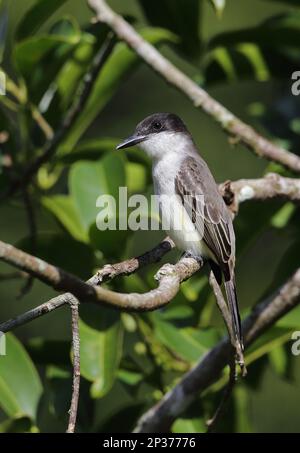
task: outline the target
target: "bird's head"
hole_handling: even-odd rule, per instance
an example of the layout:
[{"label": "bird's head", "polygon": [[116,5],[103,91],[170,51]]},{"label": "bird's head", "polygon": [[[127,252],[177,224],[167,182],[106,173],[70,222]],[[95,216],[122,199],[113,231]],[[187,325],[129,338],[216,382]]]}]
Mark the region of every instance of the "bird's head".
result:
[{"label": "bird's head", "polygon": [[127,148],[138,144],[150,157],[157,159],[163,157],[166,153],[175,152],[181,148],[180,143],[186,144],[191,141],[191,137],[184,123],[177,115],[170,113],[156,113],[147,117],[138,124],[133,134],[118,145],[117,149]]}]

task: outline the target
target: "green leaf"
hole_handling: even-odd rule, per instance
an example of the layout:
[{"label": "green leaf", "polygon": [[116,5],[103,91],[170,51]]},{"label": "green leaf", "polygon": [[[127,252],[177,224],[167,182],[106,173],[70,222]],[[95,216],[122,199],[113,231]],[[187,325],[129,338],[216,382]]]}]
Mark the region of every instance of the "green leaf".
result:
[{"label": "green leaf", "polygon": [[118,229],[119,216],[115,217],[113,213],[111,217],[115,223],[116,221],[116,229],[114,230],[109,229],[103,230],[99,230],[96,224],[91,225],[89,232],[89,239],[94,248],[102,252],[106,258],[110,258],[119,259],[121,251],[120,250],[120,244],[122,244],[122,249],[124,248],[127,240],[131,233],[130,229],[122,230]]},{"label": "green leaf", "polygon": [[196,362],[202,356],[207,352],[210,347],[216,344],[217,340],[216,332],[212,330],[202,330],[202,331],[191,328],[187,328],[179,329],[173,325],[167,322],[159,320],[156,320],[154,326],[154,331],[157,339],[174,352],[178,356],[185,360],[192,362]]},{"label": "green leaf", "polygon": [[[240,214],[235,221],[235,230],[237,235],[238,255],[245,254],[263,232],[265,230],[270,226],[270,219],[278,210],[278,205],[277,201],[266,204],[254,201],[254,202],[242,204],[240,210]],[[253,218],[257,219],[253,227]]]},{"label": "green leaf", "polygon": [[143,375],[144,374],[131,371],[121,369],[121,370],[118,371],[118,377],[121,381],[130,386],[134,386],[140,383],[143,379]]},{"label": "green leaf", "polygon": [[32,421],[27,417],[20,417],[22,418],[12,419],[8,419],[1,423],[0,424],[0,433],[21,433],[38,432],[37,428],[32,426]]},{"label": "green leaf", "polygon": [[278,321],[276,325],[283,328],[288,328],[292,331],[293,330],[297,330],[298,327],[299,329],[300,323],[300,306],[298,306],[295,308]]},{"label": "green leaf", "polygon": [[79,216],[80,220],[86,231],[88,231],[91,225],[95,223],[99,208],[96,207],[96,201],[100,195],[111,195],[118,201],[119,187],[124,187],[126,182],[125,175],[125,171],[123,157],[116,153],[107,155],[99,161],[94,163],[84,161],[74,164],[71,169],[69,180],[70,193]]},{"label": "green leaf", "polygon": [[62,36],[49,35],[31,38],[30,38],[17,45],[15,48],[15,59],[19,70],[26,79],[29,79],[34,72],[38,70],[37,66],[41,61],[49,56],[50,51],[60,48],[62,44],[66,44],[61,50],[61,57],[65,57],[65,54],[69,51],[71,47],[77,44],[79,39],[79,35],[67,36]]},{"label": "green leaf", "polygon": [[[115,48],[114,51],[104,66],[95,83],[91,94],[88,101],[77,120],[73,125],[68,136],[62,145],[62,149],[72,149],[86,130],[95,119],[106,104],[114,94],[125,77],[129,75],[140,63],[140,58],[123,43],[118,43]],[[156,28],[147,28],[141,31],[142,37],[152,44],[157,45],[166,41],[170,42],[174,41],[174,37],[169,31]]]},{"label": "green leaf", "polygon": [[[36,255],[50,263],[60,267],[82,278],[86,279],[90,277],[95,266],[94,253],[90,247],[83,243],[75,240],[71,237],[65,234],[49,233],[40,233],[37,238],[37,248]],[[30,252],[31,251],[29,238],[25,238],[17,243],[17,246],[23,250]]]},{"label": "green leaf", "polygon": [[[269,286],[266,290],[265,294],[268,295],[277,290],[280,285],[284,284],[287,279],[298,269],[299,265],[300,241],[296,239],[287,249],[282,258],[276,270],[273,280]],[[292,311],[292,315],[288,314],[281,320],[278,322],[285,322],[284,320],[289,318],[291,316],[295,316],[295,321],[297,318],[298,307]],[[292,325],[295,327],[295,324]],[[300,317],[299,320],[300,323]]]},{"label": "green leaf", "polygon": [[[173,423],[172,428],[172,433],[203,433],[207,431],[207,426],[204,419],[202,418],[179,418]],[[175,441],[175,446],[176,444],[176,439]]]},{"label": "green leaf", "polygon": [[[121,139],[112,138],[108,137],[109,138],[91,139],[83,140],[73,148],[65,148],[62,150],[62,154],[54,157],[56,163],[61,164],[59,163],[70,165],[80,160],[88,160],[95,161],[107,153],[111,152],[115,153],[117,145],[120,143]],[[120,153],[126,156],[127,160],[130,162],[143,165],[147,170],[147,176],[149,180],[149,170],[151,166],[151,162],[144,152],[142,153],[135,147],[124,150]],[[130,185],[134,183],[129,181]],[[127,174],[127,179],[129,178]]]},{"label": "green leaf", "polygon": [[262,336],[257,339],[254,344],[250,346],[247,350],[246,357],[246,364],[249,364],[259,359],[263,356],[280,347],[291,339],[291,329],[275,325],[270,329]]},{"label": "green leaf", "polygon": [[241,385],[235,389],[234,393],[235,413],[236,411],[235,418],[235,425],[236,425],[235,429],[237,433],[253,433],[253,428],[251,423],[250,410],[249,412],[250,402],[250,395],[248,390],[245,386]]},{"label": "green leaf", "polygon": [[126,185],[128,189],[129,193],[140,193],[144,192],[146,188],[147,176],[147,172],[144,166],[144,165],[128,162],[125,167],[126,171]]},{"label": "green leaf", "polygon": [[[285,47],[298,48],[298,44],[300,36],[300,11],[293,11],[293,12],[275,16],[267,19],[260,24],[254,27],[227,32],[222,33],[213,37],[208,44],[210,50],[219,46],[224,47],[235,46],[242,43],[253,43],[258,45],[262,48],[268,48]],[[269,39],[271,35],[273,39]]]},{"label": "green leaf", "polygon": [[35,421],[38,403],[42,392],[42,385],[38,374],[29,356],[22,345],[15,336],[10,333],[6,335],[6,356],[0,356],[0,406],[7,415],[13,418],[27,416]]},{"label": "green leaf", "polygon": [[[294,58],[298,58],[290,51],[296,48],[300,37],[300,12],[292,12],[270,18],[258,25],[254,27],[221,33],[213,37],[208,43],[207,52],[205,63],[205,79],[207,83],[215,83],[225,79],[229,80],[244,79],[252,79],[263,81],[273,78],[289,78],[295,66]],[[268,38],[272,35],[272,39]]]},{"label": "green leaf", "polygon": [[163,319],[167,321],[173,320],[181,320],[181,321],[187,318],[191,318],[192,317],[194,313],[192,307],[186,305],[180,304],[182,305],[173,306],[169,306],[167,310],[162,313],[162,315]]},{"label": "green leaf", "polygon": [[284,346],[278,346],[278,347],[271,350],[269,354],[269,359],[275,371],[279,376],[284,377],[286,374],[287,369],[288,365],[288,359]]},{"label": "green leaf", "polygon": [[225,7],[226,1],[227,0],[210,0],[211,3],[218,17],[221,17]]},{"label": "green leaf", "polygon": [[101,138],[99,139],[90,139],[84,140],[79,143],[72,149],[64,148],[62,155],[56,156],[55,158],[57,163],[67,164],[70,165],[77,162],[81,160],[89,160],[93,161],[97,160],[107,153],[115,151],[117,146],[120,141],[119,139],[111,138]]},{"label": "green leaf", "polygon": [[57,11],[67,0],[37,0],[33,7],[27,11],[18,25],[16,33],[16,39],[19,41],[24,39],[36,33],[37,30],[48,20],[51,15]]},{"label": "green leaf", "polygon": [[59,121],[60,115],[64,114],[74,100],[74,96],[78,95],[78,89],[85,76],[89,69],[95,55],[102,46],[108,34],[108,28],[103,24],[98,23],[89,27],[88,32],[83,32],[81,40],[78,44],[68,56],[60,70],[54,74],[52,82],[44,96],[45,101],[44,106],[51,123],[55,124]]},{"label": "green leaf", "polygon": [[97,315],[99,320],[96,325],[91,326],[82,320],[80,322],[81,374],[88,380],[93,383],[91,390],[92,396],[95,398],[103,397],[112,387],[114,383],[122,354],[123,334],[122,325],[120,319],[120,313],[107,309],[101,308]]},{"label": "green leaf", "polygon": [[151,1],[145,0],[138,0],[149,22],[153,25],[168,29],[180,37],[180,47],[182,51],[192,56],[198,55],[200,49],[199,28],[201,9],[199,0],[160,0],[156,8]]},{"label": "green leaf", "polygon": [[88,241],[88,236],[81,223],[79,217],[78,213],[75,208],[74,201],[70,196],[60,195],[55,195],[53,196],[43,197],[41,201],[44,207],[50,211],[58,220],[71,235],[75,239],[79,241],[86,242]]},{"label": "green leaf", "polygon": [[13,56],[18,70],[24,79],[26,83],[30,96],[30,100],[37,104],[39,103],[46,90],[51,86],[53,91],[53,81],[61,68],[65,63],[67,58],[69,58],[73,50],[83,41],[87,39],[94,39],[92,36],[81,32],[78,24],[74,18],[70,17],[66,17],[55,23],[49,34],[42,34],[44,35],[30,37],[16,44],[14,48]]},{"label": "green leaf", "polygon": [[284,204],[278,211],[278,212],[271,217],[270,222],[273,227],[278,228],[285,228],[287,225],[292,216],[296,209],[295,205],[293,203],[289,202]]}]

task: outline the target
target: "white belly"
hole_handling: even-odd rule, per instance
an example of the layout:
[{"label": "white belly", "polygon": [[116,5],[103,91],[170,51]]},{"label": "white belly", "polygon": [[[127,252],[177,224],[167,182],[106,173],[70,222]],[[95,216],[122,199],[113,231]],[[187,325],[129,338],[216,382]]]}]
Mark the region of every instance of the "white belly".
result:
[{"label": "white belly", "polygon": [[[168,165],[168,161],[157,165],[153,170],[153,176],[155,193],[160,197],[160,214],[162,227],[171,238],[180,250],[189,252],[196,256],[200,256],[204,258],[210,257],[211,253],[203,241],[201,232],[197,231],[188,213],[183,206],[179,196],[175,196],[175,178],[178,170],[172,165]],[[164,171],[164,177],[160,176],[162,171]]]}]

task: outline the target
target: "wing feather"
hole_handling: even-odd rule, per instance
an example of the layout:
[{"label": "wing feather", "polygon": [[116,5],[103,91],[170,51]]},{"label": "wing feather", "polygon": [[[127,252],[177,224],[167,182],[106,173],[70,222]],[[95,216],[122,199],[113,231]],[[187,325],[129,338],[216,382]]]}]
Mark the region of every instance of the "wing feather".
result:
[{"label": "wing feather", "polygon": [[[184,205],[198,232],[203,234],[203,239],[208,248],[210,249],[223,271],[227,268],[235,252],[234,241],[234,235],[231,217],[225,204],[218,190],[218,188],[205,162],[200,158],[189,156],[182,163],[175,180],[175,190],[180,197]],[[201,199],[203,205],[199,208],[199,199]]]}]

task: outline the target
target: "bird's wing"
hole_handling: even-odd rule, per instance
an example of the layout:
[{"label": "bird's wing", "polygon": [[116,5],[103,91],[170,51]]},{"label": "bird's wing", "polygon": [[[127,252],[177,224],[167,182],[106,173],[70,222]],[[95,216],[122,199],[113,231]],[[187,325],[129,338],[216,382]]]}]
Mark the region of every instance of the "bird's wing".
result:
[{"label": "bird's wing", "polygon": [[[225,279],[230,279],[229,273],[234,263],[235,247],[235,240],[231,217],[210,171],[205,162],[198,156],[189,156],[184,159],[176,176],[175,181],[175,189],[199,233],[203,235],[203,239],[206,245],[215,257],[217,262],[224,273]],[[202,207],[195,212],[197,204],[195,199],[202,200]]]}]

